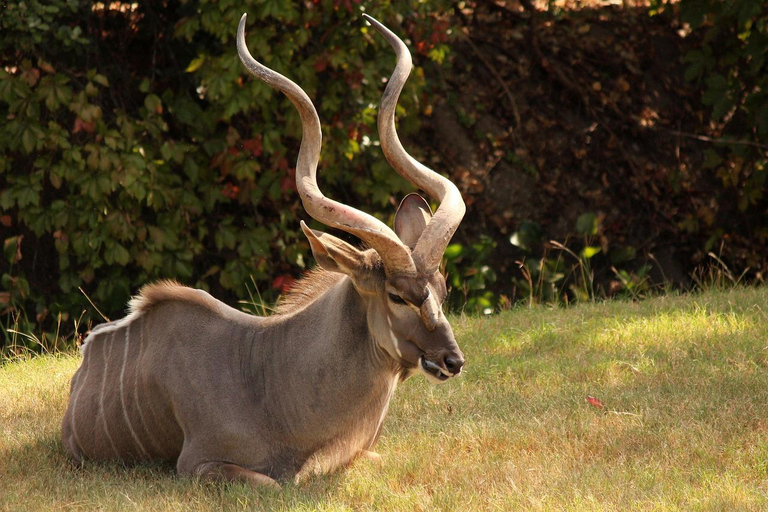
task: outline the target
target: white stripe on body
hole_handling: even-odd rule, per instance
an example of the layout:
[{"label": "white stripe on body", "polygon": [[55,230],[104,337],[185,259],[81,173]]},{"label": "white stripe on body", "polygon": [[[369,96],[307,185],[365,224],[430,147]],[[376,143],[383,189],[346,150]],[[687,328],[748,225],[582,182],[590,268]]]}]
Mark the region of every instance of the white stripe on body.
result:
[{"label": "white stripe on body", "polygon": [[104,409],[104,402],[107,372],[109,360],[109,356],[111,355],[112,347],[114,340],[114,330],[110,329],[111,335],[109,343],[109,352],[107,352],[105,347],[107,343],[106,340],[102,342],[102,354],[104,357],[104,364],[99,404],[99,415],[107,438],[117,458],[120,458],[120,455],[109,432]]},{"label": "white stripe on body", "polygon": [[377,425],[374,435],[367,449],[369,450],[372,448],[375,441],[379,433],[388,410],[389,405],[398,383],[399,375],[396,375],[389,386],[388,394],[384,408],[383,408],[379,419]]},{"label": "white stripe on body", "polygon": [[[155,453],[161,453],[162,451],[153,438],[151,430],[147,428],[139,397],[139,380],[140,374],[137,368],[134,374],[133,399],[139,414],[139,419],[142,427],[146,433],[150,443],[155,450]],[[140,319],[139,332],[139,345],[138,354],[136,360],[137,365],[141,362],[144,348],[143,346],[144,332],[144,320],[142,316]]]},{"label": "white stripe on body", "polygon": [[138,311],[136,312],[132,312],[125,317],[119,320],[98,325],[94,327],[84,341],[80,349],[83,354],[85,354],[85,350],[89,345],[89,341],[96,335],[112,333],[131,323],[136,318],[140,316],[142,312]]},{"label": "white stripe on body", "polygon": [[125,327],[125,339],[124,356],[120,376],[119,386],[120,390],[120,399],[122,408],[123,416],[135,443],[137,444],[144,458],[149,458],[148,454],[133,428],[125,405],[124,392],[124,384],[125,370],[129,348],[130,322]]}]

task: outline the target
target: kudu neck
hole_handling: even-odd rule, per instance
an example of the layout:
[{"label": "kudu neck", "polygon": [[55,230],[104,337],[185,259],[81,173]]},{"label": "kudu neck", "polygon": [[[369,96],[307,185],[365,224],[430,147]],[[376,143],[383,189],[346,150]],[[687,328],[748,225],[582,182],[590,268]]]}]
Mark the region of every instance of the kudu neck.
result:
[{"label": "kudu neck", "polygon": [[[271,317],[279,330],[290,330],[293,336],[301,337],[301,349],[311,354],[318,361],[323,360],[327,364],[344,365],[344,371],[352,371],[348,368],[352,365],[375,373],[379,371],[393,372],[392,361],[388,361],[383,358],[370,327],[369,299],[358,291],[349,277],[339,274],[333,274],[322,280],[323,291],[315,290],[314,297],[301,301],[293,311],[285,311],[279,315]],[[339,276],[335,280],[332,276]]]},{"label": "kudu neck", "polygon": [[[370,440],[391,396],[396,372],[377,353],[378,349],[368,327],[367,306],[347,276],[332,282],[312,300],[305,302],[292,313],[282,313],[269,318],[258,341],[262,347],[251,351],[250,378],[255,397],[264,403],[278,430],[290,436],[298,443],[314,439],[319,431],[326,432],[331,438],[362,427],[365,439]],[[291,397],[288,401],[276,397]]]}]

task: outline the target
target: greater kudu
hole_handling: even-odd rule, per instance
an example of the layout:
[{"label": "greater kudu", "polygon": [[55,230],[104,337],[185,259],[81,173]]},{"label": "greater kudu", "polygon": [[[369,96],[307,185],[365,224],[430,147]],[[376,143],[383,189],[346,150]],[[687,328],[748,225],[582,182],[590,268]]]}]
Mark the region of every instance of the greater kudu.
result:
[{"label": "greater kudu", "polygon": [[245,14],[236,33],[238,53],[249,72],[289,97],[301,116],[303,131],[296,172],[297,187],[306,211],[317,220],[357,236],[371,248],[362,250],[333,236],[301,225],[320,268],[298,283],[272,316],[257,317],[237,311],[203,292],[165,281],[147,286],[131,301],[127,318],[95,327],[83,344],[83,363],[72,379],[69,405],[61,427],[64,446],[74,459],[174,460],[179,473],[218,479],[234,479],[269,485],[311,470],[330,470],[368,452],[378,438],[396,383],[419,371],[437,383],[459,374],[465,361],[441,307],[447,291],[439,267],[444,250],[466,211],[460,193],[450,181],[412,159],[401,145],[395,130],[395,105],[413,64],[405,43],[374,19],[365,16],[397,51],[397,66],[383,94],[378,121],[382,149],[391,166],[441,204],[434,216],[425,200],[416,194],[407,195],[397,211],[394,231],[370,215],[325,197],[318,188],[315,175],[321,149],[321,128],[315,108],[303,90],[288,79],[255,61],[245,46]]}]

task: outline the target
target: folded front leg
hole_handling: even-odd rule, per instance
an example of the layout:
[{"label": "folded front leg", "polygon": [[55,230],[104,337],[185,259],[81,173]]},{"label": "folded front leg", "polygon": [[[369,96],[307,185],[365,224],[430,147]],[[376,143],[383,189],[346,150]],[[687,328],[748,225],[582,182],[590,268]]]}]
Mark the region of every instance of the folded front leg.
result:
[{"label": "folded front leg", "polygon": [[380,461],[381,459],[381,455],[375,452],[366,450],[362,450],[358,453],[360,458],[374,461]]},{"label": "folded front leg", "polygon": [[193,473],[205,479],[217,481],[237,481],[249,483],[254,485],[280,489],[280,485],[273,479],[266,475],[249,470],[235,464],[223,462],[214,462],[202,463],[194,469]]}]

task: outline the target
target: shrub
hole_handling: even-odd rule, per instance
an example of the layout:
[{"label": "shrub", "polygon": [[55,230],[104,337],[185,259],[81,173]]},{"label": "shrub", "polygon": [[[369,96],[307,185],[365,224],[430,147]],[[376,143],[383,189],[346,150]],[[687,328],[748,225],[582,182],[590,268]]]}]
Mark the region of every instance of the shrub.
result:
[{"label": "shrub", "polygon": [[[286,98],[248,76],[236,54],[234,38],[241,14],[248,12],[248,43],[255,57],[296,80],[316,102],[326,139],[319,176],[327,195],[370,210],[386,221],[393,212],[394,198],[411,189],[388,165],[376,146],[375,119],[383,82],[394,66],[394,53],[361,19],[359,0],[315,0],[299,3],[282,0],[139,2],[87,2],[83,0],[29,0],[7,5],[0,20],[0,113],[6,121],[0,129],[0,216],[5,257],[0,266],[4,291],[0,296],[5,325],[26,321],[32,330],[52,328],[57,319],[89,310],[82,324],[96,317],[79,288],[107,315],[118,314],[137,287],[153,279],[171,277],[228,298],[246,297],[251,277],[266,297],[274,297],[308,262],[308,247],[298,227],[299,218],[306,218],[295,191],[293,167],[300,138],[299,118]],[[419,1],[380,2],[369,12],[410,38],[422,54],[441,60],[445,27]],[[418,112],[425,104],[423,71],[417,67],[402,97],[400,132],[406,137],[418,128]]]},{"label": "shrub", "polygon": [[704,173],[713,184],[711,197],[701,197],[694,212],[690,213],[681,223],[681,230],[702,233],[706,241],[702,250],[709,252],[723,243],[727,252],[722,256],[728,258],[735,268],[763,269],[768,248],[768,223],[765,216],[768,209],[766,190],[768,169],[768,3],[751,0],[681,0],[680,17],[701,40],[700,47],[687,53],[684,59],[687,65],[686,78],[703,87],[703,103],[710,107],[711,124],[719,137],[705,150]]}]

